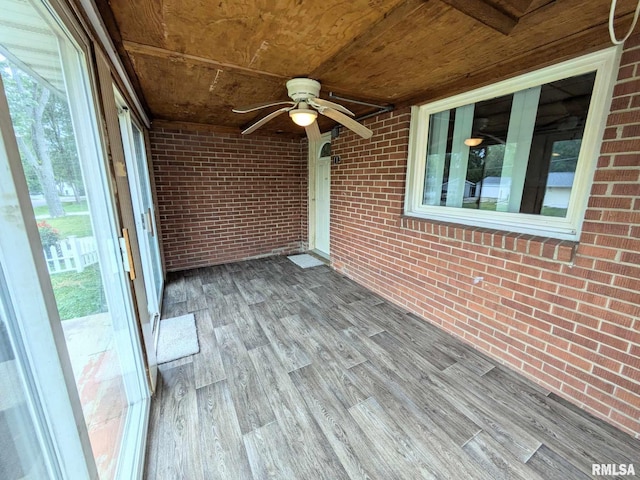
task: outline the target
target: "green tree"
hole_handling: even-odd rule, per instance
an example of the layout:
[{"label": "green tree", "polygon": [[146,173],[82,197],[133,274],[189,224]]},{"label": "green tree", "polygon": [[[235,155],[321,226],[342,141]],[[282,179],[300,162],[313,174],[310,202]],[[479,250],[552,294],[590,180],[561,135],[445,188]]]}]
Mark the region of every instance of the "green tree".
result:
[{"label": "green tree", "polygon": [[47,129],[45,113],[52,96],[51,91],[33,78],[12,65],[6,59],[0,66],[13,125],[17,140],[23,164],[30,167],[37,177],[52,217],[64,216],[62,204],[58,195],[52,157],[50,153],[51,149],[50,140],[46,133]]},{"label": "green tree", "polygon": [[44,114],[45,134],[49,143],[55,177],[57,182],[64,182],[73,188],[76,203],[80,200],[79,196],[84,194],[84,186],[77,151],[71,118],[67,102],[59,96],[53,95],[50,99]]},{"label": "green tree", "polygon": [[551,159],[549,171],[552,172],[575,172],[581,145],[581,139],[572,139],[570,140],[563,140],[554,142],[553,147],[553,155]]}]

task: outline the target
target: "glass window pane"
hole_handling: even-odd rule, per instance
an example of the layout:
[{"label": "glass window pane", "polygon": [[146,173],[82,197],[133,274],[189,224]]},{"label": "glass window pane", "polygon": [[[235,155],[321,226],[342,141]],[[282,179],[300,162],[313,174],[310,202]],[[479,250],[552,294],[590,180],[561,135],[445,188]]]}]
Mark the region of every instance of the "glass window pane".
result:
[{"label": "glass window pane", "polygon": [[0,397],[0,477],[4,480],[17,480],[27,478],[44,479],[49,477],[35,422],[31,412],[29,398],[22,373],[26,360],[18,354],[15,347],[16,338],[10,323],[11,308],[2,276],[2,269],[0,266],[0,383],[2,387],[2,393]]},{"label": "glass window pane", "polygon": [[581,144],[581,138],[558,141],[553,142],[550,165],[544,192],[541,213],[543,215],[550,216],[565,217],[568,209],[569,200],[573,185],[577,162]]},{"label": "glass window pane", "polygon": [[327,157],[331,155],[331,144],[332,143],[328,142],[324,144],[323,145],[321,149],[320,156],[321,157]]},{"label": "glass window pane", "polygon": [[487,100],[430,115],[423,196],[423,205],[433,205],[565,217],[568,209],[583,134],[595,79],[595,71]]},{"label": "glass window pane", "polygon": [[[142,206],[147,210],[142,214],[147,216],[150,229],[155,230],[155,220],[153,216],[154,207],[148,170],[147,159],[144,144],[144,137],[142,133],[134,123],[131,123],[135,153],[136,169],[139,174],[138,185],[142,198]],[[141,241],[148,241],[149,254],[152,267],[152,272],[146,272],[146,274],[152,274],[155,291],[155,298],[159,300],[161,292],[163,276],[159,248],[156,231],[152,237]]]}]

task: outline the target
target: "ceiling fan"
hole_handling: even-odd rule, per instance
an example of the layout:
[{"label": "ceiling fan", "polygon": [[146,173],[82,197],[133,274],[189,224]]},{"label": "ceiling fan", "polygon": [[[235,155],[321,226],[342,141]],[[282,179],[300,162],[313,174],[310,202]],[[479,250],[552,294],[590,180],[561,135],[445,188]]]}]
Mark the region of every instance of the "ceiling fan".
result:
[{"label": "ceiling fan", "polygon": [[310,141],[319,141],[322,137],[316,120],[319,113],[334,120],[366,139],[370,138],[373,132],[353,119],[354,113],[343,106],[333,102],[319,98],[321,84],[315,80],[307,78],[294,78],[286,82],[288,94],[292,101],[283,101],[267,102],[234,109],[232,111],[236,113],[247,113],[273,106],[282,105],[288,105],[270,113],[243,131],[242,134],[250,134],[271,120],[283,113],[288,112],[290,117],[297,125],[305,127],[307,135]]}]

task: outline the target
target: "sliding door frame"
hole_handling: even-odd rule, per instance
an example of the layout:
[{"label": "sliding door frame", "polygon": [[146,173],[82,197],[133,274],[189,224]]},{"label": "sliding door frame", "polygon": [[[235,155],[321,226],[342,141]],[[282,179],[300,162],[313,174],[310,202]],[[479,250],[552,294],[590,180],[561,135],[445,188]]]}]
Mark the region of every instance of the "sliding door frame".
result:
[{"label": "sliding door frame", "polygon": [[[61,323],[36,224],[27,220],[34,216],[27,185],[2,83],[0,78],[0,208],[0,222],[3,232],[0,236],[0,265],[7,281],[3,290],[4,300],[20,327],[19,346],[22,353],[20,360],[42,447],[53,479],[97,479],[98,475]],[[86,98],[81,116],[90,116],[91,128],[101,167],[97,167],[105,174],[103,185],[107,208],[116,235],[121,232],[127,204],[119,199],[115,170],[117,166],[108,161],[110,157],[108,147],[113,140],[103,128],[104,106],[101,102],[94,45],[84,30],[85,26],[72,5],[62,0],[33,0],[34,7],[48,14],[47,21],[59,28],[72,40],[79,52],[80,70]],[[145,374],[146,365],[141,336],[135,320],[139,317],[132,282],[123,279],[127,315],[132,321],[127,330],[136,372],[125,381],[140,392],[141,399],[129,407],[125,429],[129,431],[121,446],[117,470],[117,478],[141,478],[144,464],[150,405],[149,379]],[[125,274],[119,257],[111,267]],[[61,55],[66,55],[61,43]]]}]

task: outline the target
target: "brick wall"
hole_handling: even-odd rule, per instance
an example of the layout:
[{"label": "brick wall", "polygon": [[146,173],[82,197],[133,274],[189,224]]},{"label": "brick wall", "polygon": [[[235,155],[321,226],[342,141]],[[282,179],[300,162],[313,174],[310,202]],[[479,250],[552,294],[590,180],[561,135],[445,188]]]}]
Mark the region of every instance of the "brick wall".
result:
[{"label": "brick wall", "polygon": [[628,42],[624,53],[581,238],[578,244],[402,217],[410,115],[407,109],[377,117],[367,124],[375,131],[371,141],[362,140],[343,129],[332,145],[333,153],[341,156],[342,164],[332,166],[331,205],[331,249],[333,266],[342,273],[458,337],[636,437],[640,435],[640,35]]},{"label": "brick wall", "polygon": [[157,192],[159,214],[162,227],[162,239],[167,270],[172,271],[229,262],[273,254],[297,252],[305,249],[307,232],[306,225],[306,171],[307,165],[306,144],[298,139],[272,138],[255,135],[245,137],[238,134],[174,128],[170,125],[152,128],[150,133],[153,168]]}]

